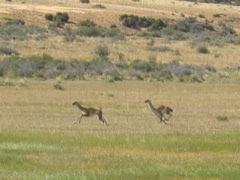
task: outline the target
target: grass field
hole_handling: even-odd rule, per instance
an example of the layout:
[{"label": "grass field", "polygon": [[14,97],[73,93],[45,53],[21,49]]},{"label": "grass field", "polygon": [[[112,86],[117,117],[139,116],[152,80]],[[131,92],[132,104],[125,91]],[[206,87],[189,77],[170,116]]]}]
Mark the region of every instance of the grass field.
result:
[{"label": "grass field", "polygon": [[[179,83],[165,83],[141,81],[127,81],[111,83],[95,81],[62,81],[60,85],[66,90],[57,90],[53,86],[57,81],[14,80],[15,86],[0,86],[0,120],[0,164],[0,179],[163,179],[238,179],[240,170],[240,147],[239,143],[240,135],[239,131],[240,97],[239,84],[205,83],[201,84]],[[76,100],[81,102],[85,106],[102,107],[106,119],[110,125],[105,127],[95,118],[84,118],[80,124],[73,123],[80,114],[79,110],[70,104]],[[157,119],[144,102],[148,98],[152,100],[153,105],[166,104],[174,109],[173,117],[167,125],[159,123]],[[227,120],[217,120],[217,116],[227,116]]]}]

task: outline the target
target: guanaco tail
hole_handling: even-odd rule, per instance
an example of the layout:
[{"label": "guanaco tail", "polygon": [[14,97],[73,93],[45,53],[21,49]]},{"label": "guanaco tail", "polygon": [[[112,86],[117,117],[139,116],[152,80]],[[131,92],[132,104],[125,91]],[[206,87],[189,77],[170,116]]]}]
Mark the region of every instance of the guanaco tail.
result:
[{"label": "guanaco tail", "polygon": [[[166,121],[168,121],[172,116],[171,112],[174,112],[172,111],[174,110],[169,107],[164,105],[156,106],[158,107],[153,107],[153,106],[150,100],[146,100],[145,103],[149,103],[148,104],[153,113],[160,119],[160,123],[163,122],[166,124],[165,120]],[[166,114],[170,116],[167,118],[163,115]]]},{"label": "guanaco tail", "polygon": [[82,105],[78,102],[75,102],[71,105],[76,106],[80,109],[81,113],[82,112],[81,116],[79,116],[79,117],[75,122],[75,123],[79,122],[80,123],[82,117],[88,117],[97,116],[98,118],[103,124],[108,125],[108,124],[104,117],[103,118],[103,114],[101,108],[97,109],[97,108],[90,107],[86,107],[80,106]]}]

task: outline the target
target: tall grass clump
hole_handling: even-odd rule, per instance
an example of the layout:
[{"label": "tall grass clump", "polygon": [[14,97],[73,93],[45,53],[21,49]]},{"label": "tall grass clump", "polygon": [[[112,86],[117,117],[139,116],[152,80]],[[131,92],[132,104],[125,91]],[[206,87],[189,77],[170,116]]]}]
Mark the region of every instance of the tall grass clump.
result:
[{"label": "tall grass clump", "polygon": [[215,118],[219,121],[228,121],[228,117],[224,115],[219,115]]}]

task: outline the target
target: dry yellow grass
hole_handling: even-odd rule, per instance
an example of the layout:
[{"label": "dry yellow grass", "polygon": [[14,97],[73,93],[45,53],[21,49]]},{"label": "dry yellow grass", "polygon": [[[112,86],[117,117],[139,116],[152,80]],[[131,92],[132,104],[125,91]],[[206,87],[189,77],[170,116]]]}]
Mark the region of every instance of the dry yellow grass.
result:
[{"label": "dry yellow grass", "polygon": [[82,37],[83,42],[67,42],[61,37],[55,37],[40,41],[33,40],[19,41],[15,41],[15,49],[20,52],[23,57],[35,55],[41,55],[44,53],[48,54],[56,59],[71,60],[75,59],[82,60],[91,60],[97,57],[94,51],[97,46],[103,43],[107,45],[109,49],[110,54],[109,58],[113,61],[119,61],[119,54],[123,54],[123,58],[128,61],[135,60],[135,59],[148,60],[153,57],[159,62],[168,63],[172,61],[177,60],[181,63],[185,64],[200,65],[211,65],[219,69],[229,67],[235,67],[239,66],[238,55],[240,53],[240,49],[235,45],[228,45],[224,47],[209,47],[210,54],[202,54],[197,52],[196,47],[192,48],[189,41],[179,41],[172,43],[165,43],[164,38],[155,38],[155,42],[154,46],[159,47],[168,47],[181,54],[176,54],[173,52],[155,52],[147,50],[147,43],[150,42],[150,39],[144,38],[140,38],[128,37],[126,41],[117,42],[107,38],[90,38]]},{"label": "dry yellow grass", "polygon": [[[240,126],[239,119],[240,111],[239,105],[240,97],[239,84],[199,84],[177,83],[167,83],[136,81],[128,81],[112,83],[93,81],[65,81],[60,84],[67,90],[61,91],[53,88],[54,81],[28,81],[27,86],[21,87],[14,87],[0,86],[0,100],[0,110],[1,118],[0,125],[2,129],[36,129],[93,132],[126,133],[174,133],[178,132],[199,133],[209,133],[237,131]],[[108,127],[104,126],[95,118],[86,118],[78,125],[73,123],[80,114],[79,110],[70,104],[76,100],[81,102],[85,106],[102,107],[105,117],[110,124]],[[147,99],[151,99],[154,105],[165,104],[174,109],[173,116],[168,125],[160,124],[155,116],[144,102]],[[224,122],[218,121],[215,117],[223,115],[227,116],[229,120]]]}]

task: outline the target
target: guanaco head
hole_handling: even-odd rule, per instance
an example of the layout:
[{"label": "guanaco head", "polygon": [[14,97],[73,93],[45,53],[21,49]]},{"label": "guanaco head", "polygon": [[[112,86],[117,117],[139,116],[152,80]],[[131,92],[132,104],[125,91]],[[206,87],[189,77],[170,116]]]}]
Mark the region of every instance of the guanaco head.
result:
[{"label": "guanaco head", "polygon": [[145,103],[149,103],[152,102],[148,99],[149,100],[145,100]]},{"label": "guanaco head", "polygon": [[71,104],[74,106],[79,104],[80,103],[76,101],[73,103]]}]

